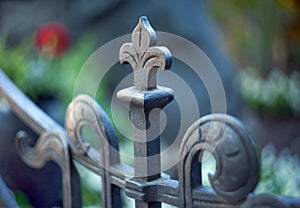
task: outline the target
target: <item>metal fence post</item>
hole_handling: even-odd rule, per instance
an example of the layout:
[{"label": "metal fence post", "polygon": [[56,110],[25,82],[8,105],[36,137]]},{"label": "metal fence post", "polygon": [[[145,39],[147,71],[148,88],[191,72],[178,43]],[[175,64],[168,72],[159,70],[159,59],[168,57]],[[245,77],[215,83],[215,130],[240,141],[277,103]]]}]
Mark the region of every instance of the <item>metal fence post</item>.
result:
[{"label": "metal fence post", "polygon": [[[160,111],[167,104],[172,101],[174,94],[174,90],[163,87],[157,87],[156,82],[156,72],[158,68],[169,69],[171,65],[171,54],[167,48],[155,46],[156,42],[156,35],[154,31],[151,27],[146,17],[141,17],[138,24],[132,34],[132,43],[127,43],[123,44],[120,50],[120,59],[121,63],[130,63],[133,69],[134,75],[134,86],[129,88],[124,89],[118,92],[117,97],[129,106],[129,111],[133,126],[134,151],[135,161],[134,174],[136,179],[146,182],[160,178],[161,174],[160,149],[160,125],[159,121]],[[136,207],[161,207],[161,202],[143,202],[136,199]]]}]

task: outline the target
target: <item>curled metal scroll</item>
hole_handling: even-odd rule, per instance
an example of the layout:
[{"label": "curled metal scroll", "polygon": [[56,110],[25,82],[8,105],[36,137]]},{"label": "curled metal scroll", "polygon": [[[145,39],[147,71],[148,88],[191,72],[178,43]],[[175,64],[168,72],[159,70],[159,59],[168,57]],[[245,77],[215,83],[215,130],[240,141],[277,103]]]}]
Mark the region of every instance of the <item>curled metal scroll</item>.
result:
[{"label": "curled metal scroll", "polygon": [[66,139],[66,135],[63,135],[63,133],[55,132],[49,132],[45,131],[38,139],[35,145],[32,146],[33,141],[24,131],[20,131],[16,136],[16,144],[18,152],[25,164],[31,167],[36,168],[42,168],[47,162],[51,160],[57,163],[61,169],[62,173],[63,197],[63,206],[67,208],[72,207],[71,188],[70,170],[68,144]]},{"label": "curled metal scroll", "polygon": [[238,120],[230,116],[221,114],[213,114],[204,117],[196,121],[187,131],[182,142],[180,151],[182,159],[179,165],[179,186],[180,198],[182,198],[182,202],[181,206],[192,207],[192,189],[201,184],[201,161],[204,151],[210,152],[215,158],[217,165],[214,175],[209,174],[209,178],[212,188],[219,196],[227,201],[236,202],[244,199],[255,187],[258,181],[259,171],[259,162],[254,144],[248,132]]},{"label": "curled metal scroll", "polygon": [[[94,99],[87,95],[77,95],[69,105],[66,114],[65,123],[67,135],[69,136],[72,154],[81,164],[98,174],[102,177],[102,207],[112,207],[121,203],[120,190],[110,183],[111,179],[110,166],[120,163],[118,144],[118,139],[111,123],[107,115]],[[99,149],[96,149],[87,142],[83,134],[83,128],[86,126],[90,127],[94,132],[99,145]]]},{"label": "curled metal scroll", "polygon": [[[119,149],[118,148],[118,140],[113,127],[108,117],[101,107],[97,103],[94,99],[87,95],[77,95],[69,105],[66,114],[65,125],[67,134],[70,140],[71,149],[75,156],[79,157],[99,169],[104,168],[109,168],[109,166],[120,161],[117,153]],[[90,127],[96,135],[97,140],[99,144],[100,151],[92,147],[86,140],[83,134],[83,128],[86,126]],[[106,158],[107,155],[110,158]]]}]

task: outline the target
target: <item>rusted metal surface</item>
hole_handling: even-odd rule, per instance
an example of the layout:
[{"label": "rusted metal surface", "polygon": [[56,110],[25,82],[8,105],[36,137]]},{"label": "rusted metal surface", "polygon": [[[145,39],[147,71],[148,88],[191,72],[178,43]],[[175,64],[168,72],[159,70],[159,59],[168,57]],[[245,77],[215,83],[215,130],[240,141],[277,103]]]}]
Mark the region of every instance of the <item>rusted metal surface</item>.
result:
[{"label": "rusted metal surface", "polygon": [[[135,207],[161,207],[161,202],[180,207],[197,207],[216,208],[239,207],[243,208],[262,207],[300,207],[300,199],[266,194],[256,195],[252,192],[257,184],[259,177],[259,157],[250,134],[238,120],[228,115],[220,114],[214,114],[203,117],[190,126],[181,142],[180,152],[181,156],[178,168],[178,180],[173,180],[167,174],[161,173],[159,113],[174,97],[174,90],[156,85],[156,72],[158,68],[169,69],[171,65],[171,53],[164,47],[155,46],[156,38],[154,31],[145,17],[141,17],[132,35],[132,43],[125,43],[120,50],[120,63],[131,63],[134,73],[134,86],[120,91],[117,96],[128,108],[132,122],[135,160],[134,167],[122,163],[120,159],[118,139],[112,124],[106,114],[93,98],[86,95],[79,95],[71,102],[67,110],[64,129],[50,119],[19,91],[4,74],[0,71],[0,93],[11,105],[13,111],[37,133],[41,135],[32,148],[29,144],[25,133],[18,133],[16,142],[21,156],[26,164],[32,167],[39,168],[48,160],[54,160],[60,167],[63,173],[63,180],[64,191],[63,195],[64,207],[76,207],[72,202],[70,168],[72,160],[76,160],[88,169],[102,177],[102,206],[114,208],[122,207],[120,191],[124,190],[126,195],[135,199]],[[204,150],[210,152],[217,162],[216,172],[209,177],[211,187],[204,187],[201,180],[201,165],[204,155]],[[90,127],[95,133],[99,145],[98,149],[94,148],[85,140],[82,132],[85,126]]]}]

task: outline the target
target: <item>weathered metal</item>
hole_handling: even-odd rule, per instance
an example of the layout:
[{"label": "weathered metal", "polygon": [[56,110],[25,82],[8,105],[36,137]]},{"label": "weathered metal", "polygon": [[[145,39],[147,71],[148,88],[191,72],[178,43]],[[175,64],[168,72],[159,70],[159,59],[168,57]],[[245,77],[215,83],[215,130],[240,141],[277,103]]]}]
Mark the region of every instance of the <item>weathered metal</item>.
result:
[{"label": "weathered metal", "polygon": [[51,160],[56,162],[60,166],[62,173],[63,194],[65,207],[72,207],[71,198],[70,163],[67,137],[63,128],[43,112],[16,87],[2,71],[0,71],[0,90],[1,94],[8,102],[10,106],[20,119],[24,121],[32,130],[40,136],[33,148],[32,146],[31,139],[27,137],[25,132],[19,132],[16,136],[16,143],[20,156],[27,165],[34,168],[40,168],[44,166],[46,162]]},{"label": "weathered metal", "polygon": [[[120,160],[118,141],[114,128],[106,114],[93,98],[86,95],[78,95],[69,105],[65,120],[65,129],[54,122],[42,112],[27,98],[22,94],[4,74],[0,71],[0,93],[7,100],[18,117],[25,121],[32,130],[41,135],[32,148],[29,144],[25,133],[19,133],[16,140],[21,156],[26,164],[39,169],[47,160],[54,160],[62,170],[64,191],[63,195],[64,207],[75,207],[72,197],[71,189],[72,179],[71,174],[72,160],[77,161],[90,170],[102,177],[102,207],[122,207],[120,191],[124,190],[126,195],[136,200],[135,207],[160,207],[162,202],[179,207],[204,207],[208,208],[223,207],[239,207],[243,208],[262,207],[300,207],[300,199],[266,194],[257,195],[253,193],[259,178],[259,158],[253,141],[249,133],[238,120],[228,115],[220,114],[213,114],[201,118],[191,125],[181,142],[180,152],[181,156],[178,168],[178,180],[173,180],[166,173],[161,173],[160,154],[159,116],[160,110],[174,98],[174,90],[156,85],[156,72],[157,68],[169,69],[171,64],[171,54],[166,48],[155,46],[156,38],[154,31],[145,17],[141,18],[132,35],[132,43],[125,43],[120,50],[120,63],[128,62],[132,65],[134,73],[134,86],[120,91],[116,96],[128,106],[132,123],[133,133],[135,162],[134,167],[124,164]],[[211,187],[204,187],[201,180],[201,164],[205,150],[210,152],[217,162],[216,172],[209,177]],[[83,129],[86,125],[94,131],[100,147],[97,149],[88,144],[83,135]]]},{"label": "weathered metal", "polygon": [[[141,17],[137,25],[132,34],[132,43],[127,43],[123,44],[120,50],[120,59],[121,63],[130,63],[133,69],[134,77],[134,87],[124,89],[118,92],[117,97],[129,106],[129,111],[133,129],[134,151],[134,158],[135,162],[134,169],[134,175],[136,179],[145,182],[152,181],[160,178],[161,174],[160,142],[160,138],[159,134],[160,130],[160,110],[153,110],[164,108],[167,104],[173,100],[174,95],[174,91],[168,88],[162,87],[157,87],[156,82],[156,72],[158,68],[167,69],[171,68],[171,54],[166,47],[156,47],[156,35],[149,23],[146,17]],[[136,207],[147,207],[152,208],[161,207],[160,202],[146,202],[142,200],[136,200]]]},{"label": "weathered metal", "polygon": [[[107,116],[100,106],[90,97],[86,95],[79,95],[72,101],[67,110],[65,123],[66,125],[66,129],[69,139],[72,152],[74,156],[82,165],[86,166],[102,177],[102,206],[107,208],[114,207],[120,207],[121,203],[120,188],[110,182],[113,176],[109,171],[111,166],[120,163],[118,141],[112,125]],[[85,142],[83,134],[83,126],[88,126],[92,128],[95,133],[98,140],[99,147],[98,151]]]}]

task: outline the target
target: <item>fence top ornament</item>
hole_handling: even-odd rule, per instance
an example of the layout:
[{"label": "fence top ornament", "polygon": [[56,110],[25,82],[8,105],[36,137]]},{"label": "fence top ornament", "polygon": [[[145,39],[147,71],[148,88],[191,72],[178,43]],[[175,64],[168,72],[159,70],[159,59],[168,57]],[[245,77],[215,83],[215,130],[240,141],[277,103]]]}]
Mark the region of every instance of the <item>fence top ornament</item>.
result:
[{"label": "fence top ornament", "polygon": [[122,64],[129,63],[133,67],[134,81],[134,86],[120,90],[117,94],[117,98],[118,98],[127,105],[132,123],[133,130],[134,152],[135,161],[134,170],[134,176],[140,180],[147,181],[151,181],[160,178],[161,174],[160,153],[160,138],[159,134],[160,130],[159,119],[159,111],[151,111],[154,109],[162,109],[174,99],[174,91],[166,87],[158,86],[156,84],[156,73],[158,68],[164,69],[170,69],[172,56],[170,52],[166,47],[160,46],[156,46],[156,36],[155,32],[149,23],[146,17],[142,16],[132,33],[132,42],[123,44],[120,49],[119,57]]},{"label": "fence top ornament", "polygon": [[124,43],[120,49],[119,58],[121,63],[128,63],[132,66],[134,74],[134,85],[136,89],[143,90],[151,90],[157,88],[156,81],[156,73],[158,68],[165,70],[170,69],[172,61],[170,51],[166,47],[160,46],[156,46],[156,34],[145,16],[141,16],[139,21],[132,34],[132,43]]},{"label": "fence top ornament", "polygon": [[[42,111],[16,87],[12,81],[0,70],[0,95],[7,100],[16,116],[23,121],[29,128],[39,136],[33,147],[30,143],[26,133],[19,132],[16,137],[16,147],[21,157],[26,164],[34,168],[39,168],[49,160],[56,162],[61,169],[62,179],[64,207],[81,207],[80,186],[79,178],[73,163],[73,159],[80,163],[86,168],[101,176],[102,184],[102,207],[113,208],[121,208],[121,188],[127,196],[135,199],[135,207],[142,208],[161,208],[161,202],[176,206],[189,208],[193,207],[248,208],[291,208],[300,207],[300,198],[295,198],[266,194],[254,194],[253,191],[257,184],[259,177],[259,160],[254,143],[249,133],[239,121],[227,114],[213,114],[200,118],[190,126],[182,140],[179,152],[182,157],[178,165],[178,181],[161,172],[160,129],[160,111],[151,111],[155,109],[162,109],[174,99],[174,91],[166,87],[156,86],[156,72],[158,68],[169,69],[171,65],[171,54],[167,48],[155,46],[156,42],[155,33],[148,22],[146,17],[141,17],[132,35],[132,43],[126,43],[121,47],[120,54],[121,63],[131,63],[134,73],[134,86],[119,91],[116,96],[128,105],[133,129],[134,153],[134,167],[121,162],[117,136],[108,117],[94,99],[86,95],[79,95],[70,103],[66,113],[65,128],[63,128]],[[203,186],[201,178],[202,174],[201,163],[204,151],[210,152],[216,161],[216,170],[214,175],[209,175],[211,187]],[[92,148],[85,139],[83,132],[83,127],[91,127],[99,144],[99,149]],[[0,193],[0,205],[4,195]],[[0,178],[0,189],[4,187]]]}]

